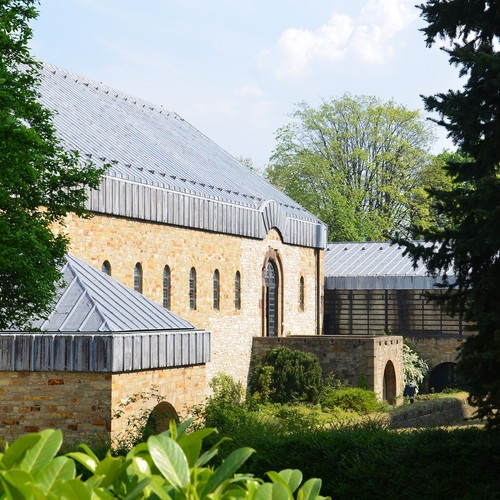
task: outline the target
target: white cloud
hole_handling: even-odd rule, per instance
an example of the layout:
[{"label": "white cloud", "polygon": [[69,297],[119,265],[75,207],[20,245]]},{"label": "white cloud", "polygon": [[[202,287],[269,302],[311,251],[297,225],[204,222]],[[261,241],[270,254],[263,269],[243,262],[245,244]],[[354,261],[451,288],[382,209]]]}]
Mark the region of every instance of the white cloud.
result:
[{"label": "white cloud", "polygon": [[369,0],[363,8],[357,18],[334,12],[327,23],[314,30],[291,28],[284,30],[277,43],[275,54],[278,60],[276,73],[278,77],[299,77],[304,75],[316,64],[330,63],[342,60],[349,56],[358,58],[366,62],[381,63],[392,57],[396,51],[395,42],[395,37],[417,19],[418,13],[414,6],[413,0]]}]

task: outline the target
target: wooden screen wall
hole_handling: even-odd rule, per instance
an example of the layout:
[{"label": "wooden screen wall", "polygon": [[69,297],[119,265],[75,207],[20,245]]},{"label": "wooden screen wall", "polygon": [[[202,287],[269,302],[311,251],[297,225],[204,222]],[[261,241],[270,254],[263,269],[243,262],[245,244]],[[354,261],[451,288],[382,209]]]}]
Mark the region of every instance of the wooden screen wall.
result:
[{"label": "wooden screen wall", "polygon": [[399,335],[443,334],[462,335],[463,329],[462,318],[449,316],[439,305],[427,299],[424,295],[423,290],[325,290],[324,319],[324,334],[339,335],[379,334],[383,332]]}]

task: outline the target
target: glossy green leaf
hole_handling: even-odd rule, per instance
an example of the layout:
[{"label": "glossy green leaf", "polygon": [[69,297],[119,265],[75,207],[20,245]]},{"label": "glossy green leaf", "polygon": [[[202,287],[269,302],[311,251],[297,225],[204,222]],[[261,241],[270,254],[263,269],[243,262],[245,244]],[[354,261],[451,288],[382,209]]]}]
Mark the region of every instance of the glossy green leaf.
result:
[{"label": "glossy green leaf", "polygon": [[137,456],[132,458],[128,469],[132,474],[136,476],[140,479],[147,476],[151,476],[151,469],[148,461],[141,457]]},{"label": "glossy green leaf", "polygon": [[71,452],[66,454],[66,456],[71,458],[75,460],[88,469],[90,472],[95,473],[96,467],[97,469],[98,464],[93,458],[84,453],[80,452]]},{"label": "glossy green leaf", "polygon": [[286,487],[290,494],[292,494],[293,493],[286,479],[279,474],[280,473],[273,471],[271,471],[266,473],[273,483],[278,483],[282,484]]},{"label": "glossy green leaf", "polygon": [[82,443],[78,445],[78,448],[82,449],[83,451],[97,463],[101,462],[100,461],[99,459],[91,449],[87,445]]},{"label": "glossy green leaf", "polygon": [[[177,425],[177,440],[182,436],[183,436],[195,419],[191,418],[187,418],[189,419],[185,420],[179,424],[175,424]],[[173,425],[176,422],[172,422]]]},{"label": "glossy green leaf", "polygon": [[33,476],[24,470],[16,469],[11,469],[7,471],[3,471],[0,475],[0,480],[6,494],[5,497],[14,500],[24,500],[29,494],[28,490],[33,484]]},{"label": "glossy green leaf", "polygon": [[287,483],[292,493],[294,493],[300,485],[303,479],[303,475],[301,471],[297,469],[285,469],[281,471],[280,470],[279,474]]},{"label": "glossy green leaf", "polygon": [[92,490],[87,484],[83,482],[79,479],[71,479],[71,480],[64,482],[61,487],[61,498],[65,500],[92,500]]},{"label": "glossy green leaf", "polygon": [[35,478],[38,485],[42,488],[45,493],[51,492],[59,486],[61,482],[75,478],[76,470],[74,461],[64,456],[60,456],[55,458],[41,470],[37,474]]},{"label": "glossy green leaf", "polygon": [[125,461],[125,457],[113,457],[108,455],[98,464],[95,471],[95,475],[103,476],[103,480],[101,483],[101,487],[107,487],[114,483],[124,468]]},{"label": "glossy green leaf", "polygon": [[194,432],[188,434],[184,434],[178,438],[177,442],[181,447],[186,455],[190,467],[194,467],[196,464],[199,458],[202,446],[203,439],[213,433],[215,429],[201,429]]},{"label": "glossy green leaf", "polygon": [[113,494],[113,493],[106,489],[94,487],[95,488],[91,488],[91,490],[92,500],[114,500],[118,497],[117,496]]},{"label": "glossy green leaf", "polygon": [[127,493],[125,500],[131,500],[144,497],[145,495],[141,496],[141,493],[152,483],[153,479],[152,477],[148,477],[150,478],[145,478],[138,482],[136,486],[134,487],[129,491]]},{"label": "glossy green leaf", "polygon": [[143,498],[157,498],[161,500],[171,500],[174,496],[174,491],[171,487],[172,496],[169,495],[164,487],[165,483],[165,479],[159,476],[153,476],[151,481],[144,489]]},{"label": "glossy green leaf", "polygon": [[177,490],[181,490],[185,488],[189,482],[190,478],[190,473],[187,458],[179,444],[169,437],[160,435],[161,436],[151,436],[148,440],[148,448],[152,459],[158,469],[165,479]]},{"label": "glossy green leaf", "polygon": [[40,438],[26,453],[20,464],[20,468],[36,475],[38,471],[50,463],[50,462],[56,455],[59,450],[63,440],[63,435],[61,430],[47,429],[39,432]]},{"label": "glossy green leaf", "polygon": [[128,459],[132,459],[133,457],[138,455],[142,453],[147,454],[149,454],[148,444],[146,443],[140,443],[134,447],[127,453],[126,458]]},{"label": "glossy green leaf", "polygon": [[314,500],[318,498],[321,488],[322,480],[316,478],[312,478],[305,482],[303,486],[299,490],[297,498],[301,500]]},{"label": "glossy green leaf", "polygon": [[230,439],[226,437],[225,437],[220,440],[208,450],[200,456],[196,463],[197,468],[198,467],[202,467],[203,466],[211,460],[214,456],[218,454],[219,448],[222,443],[228,441],[230,441]]},{"label": "glossy green leaf", "polygon": [[293,497],[286,486],[279,482],[277,483],[266,483],[260,486],[256,491],[253,497],[253,500],[288,500],[293,499]]},{"label": "glossy green leaf", "polygon": [[24,457],[26,452],[34,446],[42,437],[38,434],[27,434],[18,438],[8,447],[3,456],[1,464],[3,469],[9,469],[20,463]]},{"label": "glossy green leaf", "polygon": [[203,490],[202,497],[214,492],[221,484],[232,476],[245,462],[255,451],[251,448],[247,447],[243,447],[232,452],[222,463],[213,476],[212,476]]}]

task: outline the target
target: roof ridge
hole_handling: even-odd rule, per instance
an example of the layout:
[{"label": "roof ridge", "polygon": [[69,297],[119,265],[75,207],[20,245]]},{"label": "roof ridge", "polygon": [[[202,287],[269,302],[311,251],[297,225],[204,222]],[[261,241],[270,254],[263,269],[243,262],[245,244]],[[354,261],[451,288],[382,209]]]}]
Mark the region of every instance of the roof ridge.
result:
[{"label": "roof ridge", "polygon": [[129,102],[140,105],[153,111],[157,111],[161,114],[165,113],[169,116],[171,115],[183,122],[189,123],[176,112],[170,110],[164,107],[160,104],[156,104],[128,93],[106,84],[89,78],[77,73],[72,72],[50,63],[43,61],[39,61],[43,67],[49,70],[54,74],[59,73],[74,80],[76,83],[80,83],[86,86],[91,86],[96,90],[101,90],[108,94],[111,92],[115,94],[115,97],[120,97]]},{"label": "roof ridge", "polygon": [[[107,331],[112,331],[111,326],[106,318],[106,316],[102,313],[98,304],[79,275],[77,271],[73,267],[73,263],[66,257],[66,261],[68,268],[69,266],[74,275],[72,282],[75,281],[80,285],[84,293],[85,298],[87,298],[92,306],[89,312],[86,316],[85,321],[87,320],[92,311],[96,312],[102,321],[100,329],[101,332],[104,325],[109,330]],[[77,302],[77,304],[84,300],[82,296]],[[62,324],[64,324],[68,319],[67,317]]]}]

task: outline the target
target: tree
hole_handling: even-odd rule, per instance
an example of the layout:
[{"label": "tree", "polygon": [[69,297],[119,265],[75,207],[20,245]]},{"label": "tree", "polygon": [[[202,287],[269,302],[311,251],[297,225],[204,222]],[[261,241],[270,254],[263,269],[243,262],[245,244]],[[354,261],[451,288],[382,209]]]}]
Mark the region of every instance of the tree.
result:
[{"label": "tree", "polygon": [[464,342],[459,355],[458,370],[461,380],[469,390],[469,401],[477,407],[478,416],[487,418],[490,427],[500,427],[500,147],[500,55],[499,51],[500,19],[500,1],[452,0],[446,2],[431,0],[419,6],[427,25],[424,30],[427,46],[432,46],[439,37],[451,42],[444,50],[449,54],[450,63],[459,67],[460,76],[467,79],[463,89],[458,91],[452,90],[423,98],[427,110],[438,113],[436,121],[447,129],[448,135],[460,149],[463,156],[448,159],[447,172],[453,181],[452,190],[430,190],[442,222],[427,228],[416,227],[430,245],[426,247],[406,242],[407,249],[415,261],[422,258],[432,273],[446,275],[451,269],[456,279],[447,283],[445,303],[452,313],[463,315],[477,333]]},{"label": "tree", "polygon": [[277,143],[266,173],[270,181],[325,222],[328,226],[330,241],[353,241],[386,239],[396,231],[406,229],[417,208],[415,204],[424,198],[415,196],[422,183],[422,175],[433,166],[429,149],[433,136],[429,126],[417,111],[411,111],[390,101],[385,103],[374,97],[346,95],[338,99],[324,101],[316,110],[304,102],[298,105],[292,116],[295,120],[276,131]]},{"label": "tree", "polygon": [[62,224],[69,211],[83,217],[87,187],[96,188],[103,171],[88,163],[82,164],[77,153],[65,151],[57,139],[50,112],[38,102],[39,65],[29,54],[28,43],[32,35],[28,23],[38,16],[34,0],[0,0],[0,329],[23,326],[35,317],[46,314],[51,306],[60,274],[58,268],[62,264],[68,245],[68,239],[62,234],[55,235],[50,228]]}]

